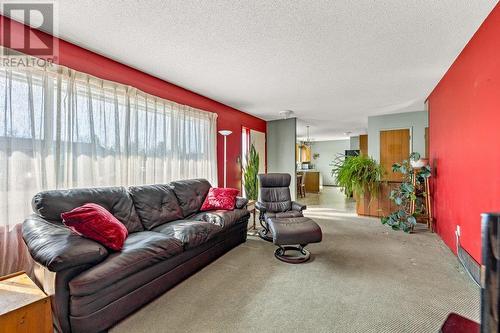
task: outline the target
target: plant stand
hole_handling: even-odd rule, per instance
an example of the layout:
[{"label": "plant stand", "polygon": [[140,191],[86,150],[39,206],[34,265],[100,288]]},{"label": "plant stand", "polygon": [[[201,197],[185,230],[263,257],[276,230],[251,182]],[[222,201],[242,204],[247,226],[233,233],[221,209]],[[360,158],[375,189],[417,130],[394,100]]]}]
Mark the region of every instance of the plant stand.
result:
[{"label": "plant stand", "polygon": [[247,230],[247,234],[251,236],[258,236],[258,231],[256,223],[256,215],[257,211],[256,206],[256,201],[254,200],[249,200],[246,207],[247,211],[248,211],[252,214],[252,218],[253,222],[251,226]]},{"label": "plant stand", "polygon": [[[433,233],[433,223],[431,203],[431,194],[430,190],[429,177],[425,178],[424,187],[423,191],[427,194],[423,196],[423,207],[425,207],[425,214],[419,215],[419,219],[425,220],[427,227]],[[417,195],[417,183],[416,178],[418,173],[418,169],[414,169],[413,172],[412,181],[415,191],[415,195]],[[416,210],[416,200],[414,199],[410,202],[411,206],[410,213],[414,214]],[[413,226],[412,229],[413,232]]]}]

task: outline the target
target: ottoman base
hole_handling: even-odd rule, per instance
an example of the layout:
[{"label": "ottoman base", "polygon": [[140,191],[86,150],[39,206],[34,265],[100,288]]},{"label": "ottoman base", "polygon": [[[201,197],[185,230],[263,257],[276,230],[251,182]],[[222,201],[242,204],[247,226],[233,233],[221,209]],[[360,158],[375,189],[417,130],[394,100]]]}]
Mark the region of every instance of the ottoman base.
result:
[{"label": "ottoman base", "polygon": [[[308,261],[310,258],[310,252],[304,248],[305,247],[301,245],[297,247],[293,246],[279,246],[276,250],[274,254],[276,258],[284,262],[294,264],[302,263]],[[286,251],[294,251],[298,255],[286,255]]]},{"label": "ottoman base", "polygon": [[260,238],[264,240],[269,242],[273,242],[273,237],[272,233],[268,230],[264,229],[266,228],[260,228],[258,232]]},{"label": "ottoman base", "polygon": [[[304,249],[307,244],[320,242],[322,239],[322,231],[318,224],[308,217],[294,217],[292,218],[272,218],[268,219],[267,224],[269,227],[269,232],[266,234],[271,234],[273,238],[273,242],[278,248],[275,252],[275,257],[284,262],[296,264],[306,262],[310,257],[310,252]],[[286,251],[293,251],[295,255],[287,255]],[[296,244],[300,246],[292,246]]]}]

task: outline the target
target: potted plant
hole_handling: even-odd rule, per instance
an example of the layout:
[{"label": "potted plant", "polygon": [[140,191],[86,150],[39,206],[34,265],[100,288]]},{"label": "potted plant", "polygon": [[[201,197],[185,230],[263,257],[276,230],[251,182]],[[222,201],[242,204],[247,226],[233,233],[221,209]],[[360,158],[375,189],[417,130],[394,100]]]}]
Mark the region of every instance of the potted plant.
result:
[{"label": "potted plant", "polygon": [[362,155],[354,156],[339,155],[333,163],[332,176],[336,177],[337,184],[342,187],[345,194],[349,197],[353,195],[363,197],[364,193],[368,192],[372,198],[377,196],[379,191],[379,184],[384,172],[382,167],[373,159],[367,156]]},{"label": "potted plant", "polygon": [[[403,177],[402,183],[395,189],[390,192],[390,198],[399,208],[387,216],[381,218],[382,224],[388,225],[394,230],[402,230],[406,232],[412,231],[417,222],[417,217],[422,211],[423,204],[422,199],[428,195],[423,188],[424,181],[431,175],[431,170],[427,160],[421,159],[419,153],[413,152],[408,159],[400,163],[395,163],[392,167],[392,171],[401,173]],[[412,204],[414,201],[414,207]]]},{"label": "potted plant", "polygon": [[246,166],[243,167],[243,179],[246,197],[250,200],[257,200],[258,196],[258,179],[257,177],[259,169],[259,156],[253,144],[250,147],[249,151],[246,155]]}]

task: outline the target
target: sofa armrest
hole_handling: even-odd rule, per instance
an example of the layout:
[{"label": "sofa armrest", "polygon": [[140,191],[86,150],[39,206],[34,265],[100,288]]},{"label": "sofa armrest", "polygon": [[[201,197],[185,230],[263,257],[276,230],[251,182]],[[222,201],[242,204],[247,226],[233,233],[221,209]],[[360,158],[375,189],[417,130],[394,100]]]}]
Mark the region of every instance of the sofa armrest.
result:
[{"label": "sofa armrest", "polygon": [[246,198],[237,196],[236,199],[235,208],[240,209],[244,209],[247,204],[249,200]]},{"label": "sofa armrest", "polygon": [[267,210],[263,203],[262,203],[258,201],[257,201],[255,205],[256,209],[261,213],[265,213]]},{"label": "sofa armrest", "polygon": [[96,242],[78,235],[63,225],[49,222],[36,215],[32,215],[23,222],[23,238],[33,259],[40,264],[48,268],[50,271],[57,272],[70,268],[83,265],[94,265],[102,261],[108,256],[108,252],[105,247]]},{"label": "sofa armrest", "polygon": [[307,206],[297,202],[293,201],[292,202],[292,210],[298,211],[302,211],[306,209],[307,207]]}]

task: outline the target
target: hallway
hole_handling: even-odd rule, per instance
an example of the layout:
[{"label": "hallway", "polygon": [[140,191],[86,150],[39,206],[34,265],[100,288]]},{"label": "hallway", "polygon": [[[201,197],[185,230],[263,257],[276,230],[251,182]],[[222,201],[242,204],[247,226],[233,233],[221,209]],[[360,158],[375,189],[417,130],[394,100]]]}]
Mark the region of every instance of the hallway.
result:
[{"label": "hallway", "polygon": [[320,193],[307,193],[304,199],[299,197],[295,200],[305,204],[310,208],[332,208],[341,211],[350,212],[355,213],[355,201],[352,199],[347,199],[342,192],[340,187],[328,186],[324,186]]}]

